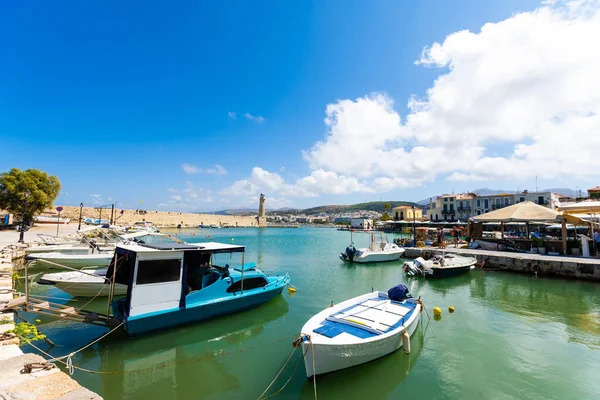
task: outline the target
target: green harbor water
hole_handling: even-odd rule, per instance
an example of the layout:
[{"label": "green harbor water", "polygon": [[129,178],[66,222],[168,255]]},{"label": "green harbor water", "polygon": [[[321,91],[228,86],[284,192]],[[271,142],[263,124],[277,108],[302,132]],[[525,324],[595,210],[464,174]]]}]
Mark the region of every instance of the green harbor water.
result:
[{"label": "green harbor water", "polygon": [[[443,309],[442,319],[434,322],[423,315],[422,324],[411,339],[412,351],[408,356],[401,351],[374,362],[317,378],[318,398],[326,399],[598,399],[600,393],[600,284],[477,270],[461,276],[442,280],[409,279],[402,275],[401,262],[369,265],[345,264],[337,256],[349,243],[350,233],[331,229],[302,228],[296,229],[203,229],[170,231],[186,241],[201,242],[208,234],[217,241],[247,245],[245,261],[254,261],[266,272],[289,272],[297,293],[285,292],[272,301],[250,311],[141,337],[129,338],[123,333],[116,333],[72,357],[75,366],[111,373],[97,374],[75,371],[74,379],[107,399],[256,399],[271,382],[293,350],[292,341],[308,318],[327,306],[375,289],[385,291],[399,283],[405,283],[414,296],[422,296],[429,313],[436,304]],[[50,349],[44,342],[35,342],[54,356],[69,354],[107,331],[102,328],[63,321],[53,322],[51,318],[28,315],[30,319],[41,319],[41,330],[58,345]],[[287,387],[274,398],[291,399],[313,399],[313,385],[306,378],[301,364]],[[269,393],[273,393],[282,386],[302,360],[298,349]],[[64,299],[70,298],[55,288],[33,284],[33,293]],[[357,248],[368,245],[368,235],[354,235]],[[105,312],[107,306],[101,300],[85,307]],[[87,301],[79,299],[68,303],[81,308]],[[228,263],[229,255],[220,255],[218,259]],[[455,313],[448,314],[448,305],[455,306]]]}]

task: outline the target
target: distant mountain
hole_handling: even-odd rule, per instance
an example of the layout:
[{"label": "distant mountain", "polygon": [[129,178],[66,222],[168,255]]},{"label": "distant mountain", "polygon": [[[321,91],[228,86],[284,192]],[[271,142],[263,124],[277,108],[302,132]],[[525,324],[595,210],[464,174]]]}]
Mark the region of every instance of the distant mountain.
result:
[{"label": "distant mountain", "polygon": [[[248,208],[240,208],[238,209],[226,209],[217,211],[197,212],[202,214],[221,215],[233,215],[254,214],[258,214],[258,209]],[[287,208],[276,209],[272,210],[266,209],[266,214],[281,213],[283,212],[286,213],[296,212],[300,210],[296,209],[285,207]]]},{"label": "distant mountain", "polygon": [[[314,207],[306,209],[284,208],[271,210],[267,209],[266,214],[296,214],[300,213],[308,215],[316,215],[323,212],[328,213],[333,213],[338,214],[349,213],[361,210],[370,211],[375,211],[383,213],[385,210],[385,205],[389,203],[391,208],[404,205],[409,206],[417,206],[417,204],[413,202],[401,201],[381,201],[377,202],[360,203],[349,205],[327,205]],[[250,208],[240,208],[238,209],[227,209],[218,211],[204,212],[202,213],[206,214],[225,215],[256,214],[259,210]]]},{"label": "distant mountain", "polygon": [[309,215],[315,215],[321,213],[331,213],[340,214],[353,212],[362,210],[369,211],[374,211],[382,213],[385,211],[385,205],[389,203],[390,205],[390,210],[395,207],[402,206],[417,206],[417,204],[413,202],[401,201],[380,201],[376,202],[361,203],[350,205],[329,205],[314,207],[302,210],[303,213]]}]

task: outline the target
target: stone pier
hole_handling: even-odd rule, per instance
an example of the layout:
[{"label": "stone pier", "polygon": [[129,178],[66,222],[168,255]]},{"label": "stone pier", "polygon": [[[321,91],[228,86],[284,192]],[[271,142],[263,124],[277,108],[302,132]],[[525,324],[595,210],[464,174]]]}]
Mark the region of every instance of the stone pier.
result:
[{"label": "stone pier", "polygon": [[[0,313],[0,319],[11,323],[0,323],[0,400],[102,400],[99,395],[83,387],[69,376],[56,367],[48,370],[36,369],[29,374],[22,371],[25,364],[45,362],[44,358],[35,354],[23,353],[19,346],[19,340],[15,337],[7,337],[2,334],[15,328],[14,313]],[[24,255],[21,245],[17,245],[18,233],[14,231],[0,231],[0,306],[13,298],[12,287],[13,258]]]},{"label": "stone pier", "polygon": [[443,249],[427,247],[423,248],[406,248],[405,257],[410,258],[422,257],[427,259],[433,255],[443,252],[466,256],[475,256],[479,263],[485,263],[483,268],[512,271],[529,274],[537,274],[541,276],[551,276],[587,280],[600,281],[600,259],[563,256],[552,256],[529,253],[517,253],[476,249],[447,248]]}]

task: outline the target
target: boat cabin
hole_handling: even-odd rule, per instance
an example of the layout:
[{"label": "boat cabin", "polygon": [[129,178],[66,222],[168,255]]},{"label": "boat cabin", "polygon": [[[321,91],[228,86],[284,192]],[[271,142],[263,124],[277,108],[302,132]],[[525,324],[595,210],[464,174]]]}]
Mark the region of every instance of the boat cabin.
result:
[{"label": "boat cabin", "polygon": [[[116,248],[114,257],[107,272],[107,280],[115,276],[115,282],[128,286],[126,297],[113,302],[114,314],[126,318],[185,309],[188,304],[197,300],[195,295],[219,281],[229,277],[231,273],[228,265],[221,267],[212,264],[212,255],[220,253],[243,253],[245,247],[212,242],[193,244],[171,242],[171,243],[151,243],[120,245]],[[253,284],[249,279],[243,280],[243,272],[255,268],[253,263],[234,270],[241,273],[241,282],[233,282],[232,278],[224,282],[229,285],[228,292],[236,291],[235,286],[250,288]]]}]

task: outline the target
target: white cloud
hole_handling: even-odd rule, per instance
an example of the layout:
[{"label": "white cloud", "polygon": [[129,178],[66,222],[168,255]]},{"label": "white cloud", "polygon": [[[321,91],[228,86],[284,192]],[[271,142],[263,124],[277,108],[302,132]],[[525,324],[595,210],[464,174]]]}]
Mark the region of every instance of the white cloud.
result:
[{"label": "white cloud", "polygon": [[220,193],[226,196],[243,197],[252,199],[260,193],[266,193],[270,196],[278,195],[283,196],[278,200],[279,204],[284,204],[287,197],[302,198],[311,197],[315,197],[322,194],[343,194],[357,192],[375,192],[374,188],[370,187],[356,178],[337,174],[336,172],[326,171],[321,169],[313,171],[310,175],[299,179],[292,183],[287,183],[279,174],[265,170],[259,167],[254,167],[251,176],[247,179],[237,181]]},{"label": "white cloud", "polygon": [[158,207],[165,207],[169,205],[168,203],[160,203],[159,202]]},{"label": "white cloud", "polygon": [[[448,35],[442,43],[435,43],[425,48],[416,63],[418,68],[439,68],[440,74],[423,97],[411,96],[408,101],[409,112],[403,120],[395,107],[393,98],[384,93],[373,93],[353,100],[344,98],[326,106],[326,135],[302,154],[311,171],[309,175],[288,183],[281,175],[256,167],[247,179],[237,181],[222,194],[251,197],[263,192],[283,198],[359,192],[381,192],[418,186],[442,177],[452,181],[483,181],[532,178],[559,179],[600,175],[600,159],[597,155],[600,144],[600,52],[596,50],[600,34],[600,0],[578,0],[569,2],[547,2],[532,12],[517,13],[501,22],[485,24],[479,32],[461,31]],[[246,113],[248,119],[257,118]]]},{"label": "white cloud", "polygon": [[103,205],[105,202],[102,196],[99,194],[92,193],[91,195],[90,193],[91,201],[92,205],[97,206]]},{"label": "white cloud", "polygon": [[215,175],[223,175],[227,174],[226,169],[222,166],[218,164],[214,164],[212,167],[203,169],[191,164],[185,163],[181,165],[182,170],[186,173],[191,174],[201,173]]},{"label": "white cloud", "polygon": [[258,123],[262,123],[266,121],[266,120],[264,117],[260,116],[255,116],[247,112],[244,115],[246,119],[254,121]]},{"label": "white cloud", "polygon": [[190,174],[194,174],[200,172],[200,168],[194,165],[186,163],[185,163],[181,165],[182,170],[186,173]]},{"label": "white cloud", "polygon": [[178,190],[177,190],[173,188],[168,188],[167,191],[173,193],[178,193]]},{"label": "white cloud", "polygon": [[440,174],[448,174],[451,180],[489,180],[534,177],[554,178],[586,175],[600,170],[600,157],[593,155],[600,146],[600,82],[596,77],[600,67],[600,52],[594,50],[600,37],[600,3],[596,1],[578,1],[543,7],[532,12],[516,14],[503,22],[485,24],[479,33],[460,31],[447,36],[443,43],[436,43],[424,49],[417,65],[447,69],[435,81],[422,100],[413,95],[408,103],[410,112],[403,123],[393,107],[393,100],[384,94],[374,94],[353,100],[342,100],[327,106],[325,123],[328,129],[326,137],[303,155],[312,167],[372,179],[372,185],[379,190],[410,187],[432,180]]},{"label": "white cloud", "polygon": [[231,119],[237,119],[236,113],[234,112],[229,111],[228,113],[228,117]]},{"label": "white cloud", "polygon": [[178,202],[182,200],[182,197],[179,195],[173,195],[170,197],[172,201]]}]

